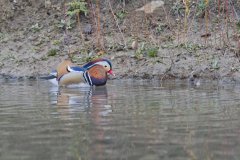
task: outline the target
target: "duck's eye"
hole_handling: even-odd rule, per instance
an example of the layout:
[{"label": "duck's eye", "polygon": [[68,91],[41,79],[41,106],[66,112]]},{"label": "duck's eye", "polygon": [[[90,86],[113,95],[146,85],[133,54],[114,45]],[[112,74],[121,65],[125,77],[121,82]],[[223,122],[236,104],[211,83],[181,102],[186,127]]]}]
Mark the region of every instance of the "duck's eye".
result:
[{"label": "duck's eye", "polygon": [[107,68],[107,65],[103,66]]}]

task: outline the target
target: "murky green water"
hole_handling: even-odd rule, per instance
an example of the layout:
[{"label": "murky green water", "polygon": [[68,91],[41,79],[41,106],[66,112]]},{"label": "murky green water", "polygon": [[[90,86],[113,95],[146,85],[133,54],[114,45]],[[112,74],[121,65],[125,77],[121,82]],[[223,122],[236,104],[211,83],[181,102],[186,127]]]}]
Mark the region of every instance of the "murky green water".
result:
[{"label": "murky green water", "polygon": [[159,82],[147,81],[108,81],[107,87],[100,87],[92,89],[84,88],[63,88],[59,90],[53,87],[45,81],[26,81],[6,80],[0,79],[0,160],[107,160],[188,160],[186,159],[195,160],[238,160],[240,155],[240,86],[232,85],[219,85],[216,83],[204,83],[198,88],[190,86],[185,82],[165,82],[161,85]]}]

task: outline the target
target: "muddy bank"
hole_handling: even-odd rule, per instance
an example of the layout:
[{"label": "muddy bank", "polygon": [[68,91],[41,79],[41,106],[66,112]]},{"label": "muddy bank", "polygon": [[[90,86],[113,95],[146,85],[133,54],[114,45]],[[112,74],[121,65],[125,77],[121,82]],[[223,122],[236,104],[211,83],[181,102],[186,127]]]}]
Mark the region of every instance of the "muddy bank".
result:
[{"label": "muddy bank", "polygon": [[[117,78],[155,79],[159,80],[170,79],[185,79],[193,75],[200,78],[209,79],[222,79],[228,81],[240,82],[239,50],[237,49],[238,41],[232,29],[228,32],[232,34],[228,39],[228,45],[224,45],[219,38],[215,39],[211,35],[207,40],[203,38],[204,28],[199,27],[197,32],[192,33],[184,37],[182,32],[178,32],[176,24],[176,17],[172,16],[166,17],[164,10],[160,8],[149,16],[142,13],[134,12],[133,7],[137,9],[143,5],[143,1],[136,2],[130,5],[126,5],[125,12],[121,12],[125,17],[119,20],[119,26],[117,26],[109,7],[101,8],[103,33],[104,50],[104,54],[98,54],[101,49],[97,48],[96,43],[96,28],[90,15],[86,17],[81,14],[81,28],[74,24],[66,33],[61,23],[64,18],[63,7],[63,3],[56,1],[50,1],[50,3],[35,1],[23,1],[3,1],[6,7],[2,10],[0,34],[0,74],[5,77],[22,77],[35,78],[50,73],[56,66],[60,62],[64,59],[69,58],[69,53],[71,53],[72,59],[76,64],[81,65],[92,58],[101,57],[109,58],[113,64],[113,68]],[[138,50],[130,49],[134,40],[138,40]],[[166,3],[165,9],[170,10],[171,4]],[[113,5],[117,16],[117,10],[120,4],[118,5]],[[221,32],[216,30],[214,36],[219,36]],[[144,26],[142,21],[146,19],[148,26]],[[199,23],[197,19],[194,25],[205,26]],[[124,36],[122,39],[121,31]],[[117,29],[120,28],[121,32]]]},{"label": "muddy bank", "polygon": [[[164,50],[159,51],[157,58],[142,57],[142,59],[136,58],[133,51],[127,52],[119,52],[114,55],[114,53],[108,55],[104,55],[103,57],[111,59],[116,77],[110,77],[110,79],[123,79],[121,78],[130,79],[153,79],[157,80],[176,79],[188,79],[192,76],[200,79],[204,79],[223,80],[226,82],[235,82],[240,83],[239,61],[235,57],[231,52],[227,52],[224,54],[220,52],[212,53],[213,57],[209,56],[209,52],[204,52],[201,50],[199,51],[197,56],[191,54],[187,52],[182,51],[181,56],[167,49],[162,49]],[[29,64],[20,65],[16,65],[12,63],[9,63],[10,67],[8,68],[1,69],[2,78],[16,78],[25,79],[23,78],[34,79],[49,74],[62,59],[64,59],[62,56],[53,58],[48,61],[43,61],[33,62]],[[77,63],[80,65],[85,63],[81,63]],[[171,57],[168,55],[172,53]]]}]

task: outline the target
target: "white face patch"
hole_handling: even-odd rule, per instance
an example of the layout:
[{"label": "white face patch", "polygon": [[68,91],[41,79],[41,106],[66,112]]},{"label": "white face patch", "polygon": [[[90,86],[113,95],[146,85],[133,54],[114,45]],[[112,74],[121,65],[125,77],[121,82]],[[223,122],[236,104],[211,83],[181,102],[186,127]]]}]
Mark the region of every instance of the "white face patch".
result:
[{"label": "white face patch", "polygon": [[107,72],[111,69],[109,63],[105,61],[101,61],[94,64],[98,64],[104,67]]}]

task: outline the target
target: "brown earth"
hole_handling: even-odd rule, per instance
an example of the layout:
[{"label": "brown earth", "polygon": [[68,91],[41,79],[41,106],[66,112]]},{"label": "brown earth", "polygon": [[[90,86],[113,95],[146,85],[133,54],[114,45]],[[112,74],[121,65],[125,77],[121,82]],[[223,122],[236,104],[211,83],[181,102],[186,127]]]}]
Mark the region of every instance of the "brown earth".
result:
[{"label": "brown earth", "polygon": [[[204,13],[200,13],[193,18],[189,15],[188,30],[188,34],[184,33],[184,10],[179,10],[178,17],[173,13],[178,5],[174,1],[165,1],[164,7],[160,7],[151,14],[146,14],[136,10],[144,5],[146,1],[142,0],[136,1],[125,1],[125,5],[120,1],[112,0],[113,11],[117,16],[118,26],[114,18],[107,0],[101,1],[100,15],[101,21],[101,30],[102,34],[99,46],[97,42],[97,31],[95,23],[97,20],[92,12],[86,16],[80,15],[81,28],[75,19],[71,19],[75,22],[66,33],[61,23],[64,19],[64,12],[63,1],[53,0],[37,1],[39,0],[0,0],[0,75],[19,77],[36,77],[47,74],[60,62],[64,59],[69,58],[69,52],[73,61],[78,64],[83,64],[88,60],[95,57],[105,57],[112,60],[114,70],[118,78],[153,78],[158,79],[181,78],[187,78],[194,75],[201,78],[216,79],[222,79],[231,81],[240,82],[240,65],[239,60],[240,50],[239,32],[234,26],[236,19],[231,16],[229,22],[214,15],[217,11],[212,7],[208,16],[212,18],[208,24],[208,34],[206,34],[206,19],[201,17]],[[138,41],[138,50],[131,49],[132,41]],[[106,54],[100,55],[96,54],[103,49]],[[240,5],[236,1],[236,10]]]}]

